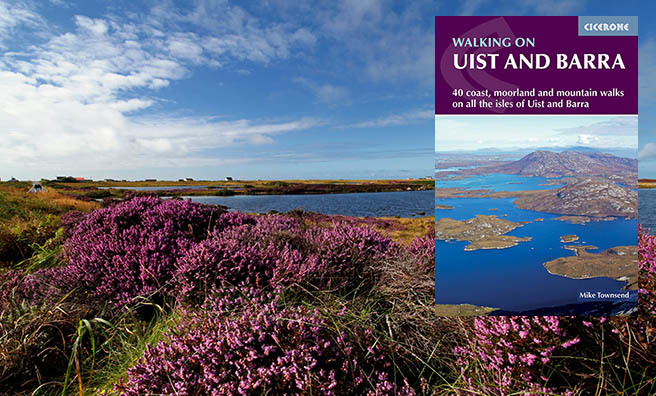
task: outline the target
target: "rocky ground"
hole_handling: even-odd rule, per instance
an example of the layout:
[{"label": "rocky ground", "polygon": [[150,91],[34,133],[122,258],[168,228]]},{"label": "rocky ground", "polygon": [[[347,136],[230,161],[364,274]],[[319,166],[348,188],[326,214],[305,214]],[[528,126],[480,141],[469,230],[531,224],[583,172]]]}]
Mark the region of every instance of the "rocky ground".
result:
[{"label": "rocky ground", "polygon": [[597,248],[594,246],[581,246],[569,245],[564,247],[575,252],[574,256],[561,257],[547,262],[544,265],[550,273],[576,279],[583,279],[597,277],[608,277],[627,282],[627,289],[637,290],[638,285],[638,265],[637,246],[620,246],[611,248],[599,253],[590,253],[588,250]]},{"label": "rocky ground", "polygon": [[636,191],[627,187],[623,187],[608,179],[598,178],[586,178],[577,180],[557,189],[543,191],[521,196],[514,202],[517,207],[524,209],[567,215],[579,215],[593,217],[601,217],[614,216],[630,218],[637,218],[637,211],[638,195]]},{"label": "rocky ground", "polygon": [[476,217],[468,220],[462,221],[446,218],[438,220],[435,225],[436,239],[441,240],[447,240],[467,241],[471,243],[465,247],[465,251],[470,251],[480,249],[502,249],[512,247],[521,242],[531,241],[531,237],[520,237],[505,235],[509,232],[523,225],[523,224],[502,219],[494,215],[477,215]]}]

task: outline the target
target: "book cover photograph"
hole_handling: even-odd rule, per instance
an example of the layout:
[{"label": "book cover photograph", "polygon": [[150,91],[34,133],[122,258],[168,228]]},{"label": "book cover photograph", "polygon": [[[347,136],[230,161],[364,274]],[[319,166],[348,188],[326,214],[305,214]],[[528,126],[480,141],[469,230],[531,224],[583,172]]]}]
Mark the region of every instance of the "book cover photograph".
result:
[{"label": "book cover photograph", "polygon": [[458,305],[457,314],[528,315],[623,315],[638,311],[638,195],[637,191],[638,107],[638,52],[637,17],[567,17],[436,17],[435,172],[436,304]]}]

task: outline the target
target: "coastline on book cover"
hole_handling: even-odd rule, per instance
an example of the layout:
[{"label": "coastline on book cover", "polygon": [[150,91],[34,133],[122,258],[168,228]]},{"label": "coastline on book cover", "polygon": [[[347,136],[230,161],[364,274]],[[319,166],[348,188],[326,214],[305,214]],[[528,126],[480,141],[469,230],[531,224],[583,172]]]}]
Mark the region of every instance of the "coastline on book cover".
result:
[{"label": "coastline on book cover", "polygon": [[625,314],[637,311],[638,279],[637,254],[637,86],[638,49],[637,44],[637,17],[436,17],[435,142],[436,268],[435,300],[437,304],[463,304],[497,308],[489,314],[548,314],[604,315]]}]

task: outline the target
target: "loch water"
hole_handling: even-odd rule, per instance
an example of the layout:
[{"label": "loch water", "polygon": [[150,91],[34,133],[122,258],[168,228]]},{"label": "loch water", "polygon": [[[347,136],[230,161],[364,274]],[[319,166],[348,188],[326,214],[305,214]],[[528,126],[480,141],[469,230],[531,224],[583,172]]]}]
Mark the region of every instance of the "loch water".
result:
[{"label": "loch water", "polygon": [[[575,255],[573,251],[564,249],[564,245],[593,245],[598,247],[587,251],[594,253],[616,246],[637,245],[637,220],[620,218],[612,221],[589,222],[582,225],[555,220],[559,215],[516,208],[513,203],[516,198],[451,198],[434,200],[436,204],[453,206],[453,209],[436,209],[436,221],[443,217],[461,220],[471,219],[478,214],[495,215],[514,222],[532,221],[506,234],[521,237],[529,236],[533,239],[510,248],[467,251],[463,250],[470,242],[436,241],[436,302],[448,304],[471,304],[499,308],[511,311],[518,311],[580,303],[579,293],[585,291],[620,291],[625,283],[609,278],[571,279],[549,273],[542,264],[559,257]],[[543,178],[524,177],[513,175],[502,175],[506,186],[495,191],[509,191],[508,186],[519,186],[518,190],[528,190],[544,183]],[[571,234],[579,235],[579,240],[571,243],[560,243],[560,236]],[[469,179],[470,185],[480,189],[482,184]],[[436,187],[452,187],[453,183],[441,183]],[[541,189],[553,187],[540,185]]]},{"label": "loch water", "polygon": [[638,189],[639,201],[638,215],[640,224],[644,227],[649,229],[652,234],[656,233],[656,189]]},{"label": "loch water", "polygon": [[558,178],[549,179],[542,177],[529,177],[506,174],[488,174],[486,175],[466,176],[462,178],[457,177],[440,179],[436,180],[435,188],[463,188],[472,190],[479,189],[484,189],[497,192],[500,191],[540,190],[551,189],[561,187],[561,184],[549,183],[551,181],[557,182]]},{"label": "loch water", "polygon": [[363,217],[367,216],[380,217],[389,217],[393,216],[404,217],[430,216],[433,212],[434,190],[420,191],[381,192],[363,193],[331,194],[275,195],[238,195],[225,197],[217,196],[197,196],[183,197],[192,201],[207,204],[224,205],[233,210],[250,213],[266,213],[270,211],[287,212],[294,209],[299,209],[326,214]]}]

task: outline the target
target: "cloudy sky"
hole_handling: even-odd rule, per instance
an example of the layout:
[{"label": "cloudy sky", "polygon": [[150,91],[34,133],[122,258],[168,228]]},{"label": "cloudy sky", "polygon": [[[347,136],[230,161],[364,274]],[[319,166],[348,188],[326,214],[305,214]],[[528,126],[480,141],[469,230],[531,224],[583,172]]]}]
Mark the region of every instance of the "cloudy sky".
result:
[{"label": "cloudy sky", "polygon": [[574,115],[558,116],[540,115],[530,116],[496,115],[482,116],[435,116],[436,137],[436,151],[444,152],[453,151],[469,151],[494,148],[499,149],[554,148],[581,146],[599,149],[632,149],[636,158],[638,145],[638,116],[578,116]]},{"label": "cloudy sky", "polygon": [[66,175],[98,178],[224,178],[369,178],[420,177],[433,173],[434,15],[488,15],[601,14],[640,15],[641,81],[641,177],[656,176],[656,123],[653,115],[656,102],[656,34],[653,22],[654,9],[640,8],[638,0],[620,2],[536,0],[496,1],[489,0],[396,2],[372,0],[344,1],[248,1],[206,0],[186,1],[0,0],[0,178],[34,179]]}]

